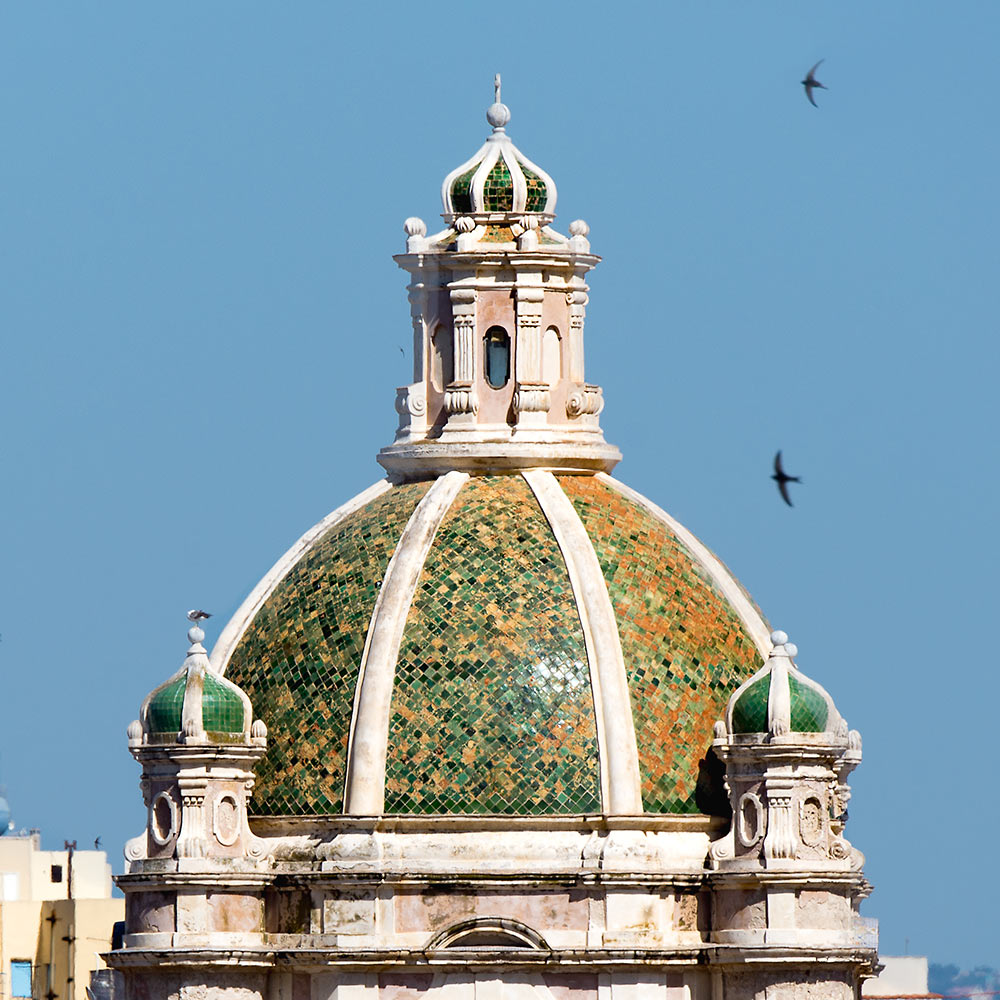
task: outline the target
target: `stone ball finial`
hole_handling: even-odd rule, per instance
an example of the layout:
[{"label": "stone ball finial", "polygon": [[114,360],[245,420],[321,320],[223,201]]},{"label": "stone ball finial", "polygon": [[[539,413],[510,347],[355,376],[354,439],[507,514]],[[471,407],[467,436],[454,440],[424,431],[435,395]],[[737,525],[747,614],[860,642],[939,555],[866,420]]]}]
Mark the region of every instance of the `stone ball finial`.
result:
[{"label": "stone ball finial", "polygon": [[786,654],[790,657],[795,657],[799,651],[797,647],[794,643],[785,643],[785,650]]},{"label": "stone ball finial", "polygon": [[787,633],[781,630],[774,630],[769,637],[774,646],[783,645],[788,642],[788,637]]},{"label": "stone ball finial", "polygon": [[130,743],[141,743],[143,734],[143,728],[141,723],[138,719],[132,721],[127,728],[127,737]]},{"label": "stone ball finial", "polygon": [[195,644],[201,643],[205,637],[204,631],[199,626],[193,626],[188,631],[187,636],[190,643]]},{"label": "stone ball finial", "polygon": [[504,128],[511,118],[511,113],[508,107],[502,103],[498,102],[491,105],[488,109],[486,115],[488,123],[495,129],[500,129]]},{"label": "stone ball finial", "polygon": [[569,233],[573,236],[588,236],[590,229],[589,225],[582,219],[573,220],[569,225]]},{"label": "stone ball finial", "polygon": [[267,726],[260,718],[253,721],[251,729],[251,737],[260,739],[267,737]]},{"label": "stone ball finial", "polygon": [[453,224],[454,229],[460,233],[466,234],[471,232],[476,228],[476,224],[474,220],[467,216],[463,216],[456,219]]},{"label": "stone ball finial", "polygon": [[427,232],[427,226],[425,222],[418,217],[409,217],[404,222],[404,230],[407,236],[424,236]]}]

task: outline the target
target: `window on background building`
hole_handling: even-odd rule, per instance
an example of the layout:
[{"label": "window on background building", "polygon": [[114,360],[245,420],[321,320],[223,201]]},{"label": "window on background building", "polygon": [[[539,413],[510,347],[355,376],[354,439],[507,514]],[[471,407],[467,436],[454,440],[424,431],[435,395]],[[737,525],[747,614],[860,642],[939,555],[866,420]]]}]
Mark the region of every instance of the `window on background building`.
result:
[{"label": "window on background building", "polygon": [[32,963],[28,960],[12,960],[11,965],[11,998],[32,998]]},{"label": "window on background building", "polygon": [[60,883],[63,879],[63,865],[53,864],[55,865],[51,865],[50,878],[53,883]]},{"label": "window on background building", "polygon": [[485,333],[485,373],[488,384],[495,389],[503,388],[510,379],[510,338],[506,331],[499,327],[492,327]]},{"label": "window on background building", "polygon": [[3,901],[13,901],[18,899],[19,882],[17,873],[3,872],[0,881],[0,889]]}]

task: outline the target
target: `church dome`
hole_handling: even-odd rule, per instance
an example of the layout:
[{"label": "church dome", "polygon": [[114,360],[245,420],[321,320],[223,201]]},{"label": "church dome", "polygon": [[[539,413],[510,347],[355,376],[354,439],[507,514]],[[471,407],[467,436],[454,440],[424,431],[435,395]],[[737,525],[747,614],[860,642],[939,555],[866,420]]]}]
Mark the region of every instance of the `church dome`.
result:
[{"label": "church dome", "polygon": [[485,143],[473,157],[447,175],[442,186],[442,196],[446,219],[504,214],[536,213],[550,218],[554,215],[557,193],[554,181],[544,170],[525,157],[506,134],[505,127],[511,117],[509,109],[499,101],[499,76],[496,82],[496,101],[487,109],[487,120],[494,130]]},{"label": "church dome", "polygon": [[190,647],[180,670],[149,694],[143,704],[131,738],[152,743],[169,743],[181,741],[206,742],[234,742],[250,735],[251,709],[249,699],[235,684],[211,671],[207,653],[202,643],[204,632],[195,625],[187,631]]},{"label": "church dome", "polygon": [[829,694],[817,683],[798,670],[793,662],[798,650],[783,631],[776,630],[769,637],[773,645],[766,664],[734,693],[727,708],[728,730],[735,736],[785,735],[789,733],[814,733],[837,732],[841,718]]},{"label": "church dome", "polygon": [[272,737],[259,765],[251,812],[268,817],[338,814],[482,814],[695,813],[712,811],[712,768],[707,759],[714,721],[723,715],[728,698],[762,663],[769,628],[730,573],[701,543],[659,508],[607,475],[564,475],[534,469],[520,474],[470,476],[456,471],[432,481],[377,484],[309,531],[267,575],[224,631],[213,653],[213,667],[245,690]]}]

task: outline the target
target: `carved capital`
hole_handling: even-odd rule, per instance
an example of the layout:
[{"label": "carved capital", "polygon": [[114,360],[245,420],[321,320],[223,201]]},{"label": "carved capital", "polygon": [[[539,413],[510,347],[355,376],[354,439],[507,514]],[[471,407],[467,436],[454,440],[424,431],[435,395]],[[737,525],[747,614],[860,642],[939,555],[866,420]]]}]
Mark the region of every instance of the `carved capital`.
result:
[{"label": "carved capital", "polygon": [[586,385],[581,389],[576,389],[569,394],[566,404],[566,415],[572,418],[583,416],[584,414],[598,416],[602,411],[604,406],[603,391],[599,386]]},{"label": "carved capital", "polygon": [[546,384],[540,384],[520,383],[514,395],[514,407],[517,412],[548,412],[550,405],[550,387]]},{"label": "carved capital", "polygon": [[395,409],[401,417],[423,416],[426,411],[426,393],[423,384],[398,387],[396,393]]},{"label": "carved capital", "polygon": [[478,413],[478,398],[474,388],[471,383],[456,383],[450,384],[445,393],[445,409],[449,414]]}]

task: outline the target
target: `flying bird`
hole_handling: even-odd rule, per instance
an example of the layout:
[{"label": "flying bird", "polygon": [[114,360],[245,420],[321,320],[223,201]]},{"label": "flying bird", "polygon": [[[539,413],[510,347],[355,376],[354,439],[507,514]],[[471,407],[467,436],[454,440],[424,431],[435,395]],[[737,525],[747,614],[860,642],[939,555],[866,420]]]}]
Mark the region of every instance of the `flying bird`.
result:
[{"label": "flying bird", "polygon": [[94,849],[99,851],[101,844],[101,838],[99,835],[94,842]]},{"label": "flying bird", "polygon": [[774,474],[770,477],[776,481],[780,494],[788,506],[793,506],[788,493],[787,483],[791,482],[800,483],[801,479],[796,476],[790,476],[785,473],[782,466],[782,454],[780,450],[776,453],[774,461]]},{"label": "flying bird", "polygon": [[187,612],[187,616],[188,620],[197,623],[212,617],[211,613],[206,612],[202,610],[192,609]]},{"label": "flying bird", "polygon": [[813,90],[816,88],[825,89],[829,89],[815,78],[815,72],[818,67],[824,60],[820,59],[809,71],[805,78],[801,82],[804,87],[807,98],[814,107],[818,107],[813,97]]}]

